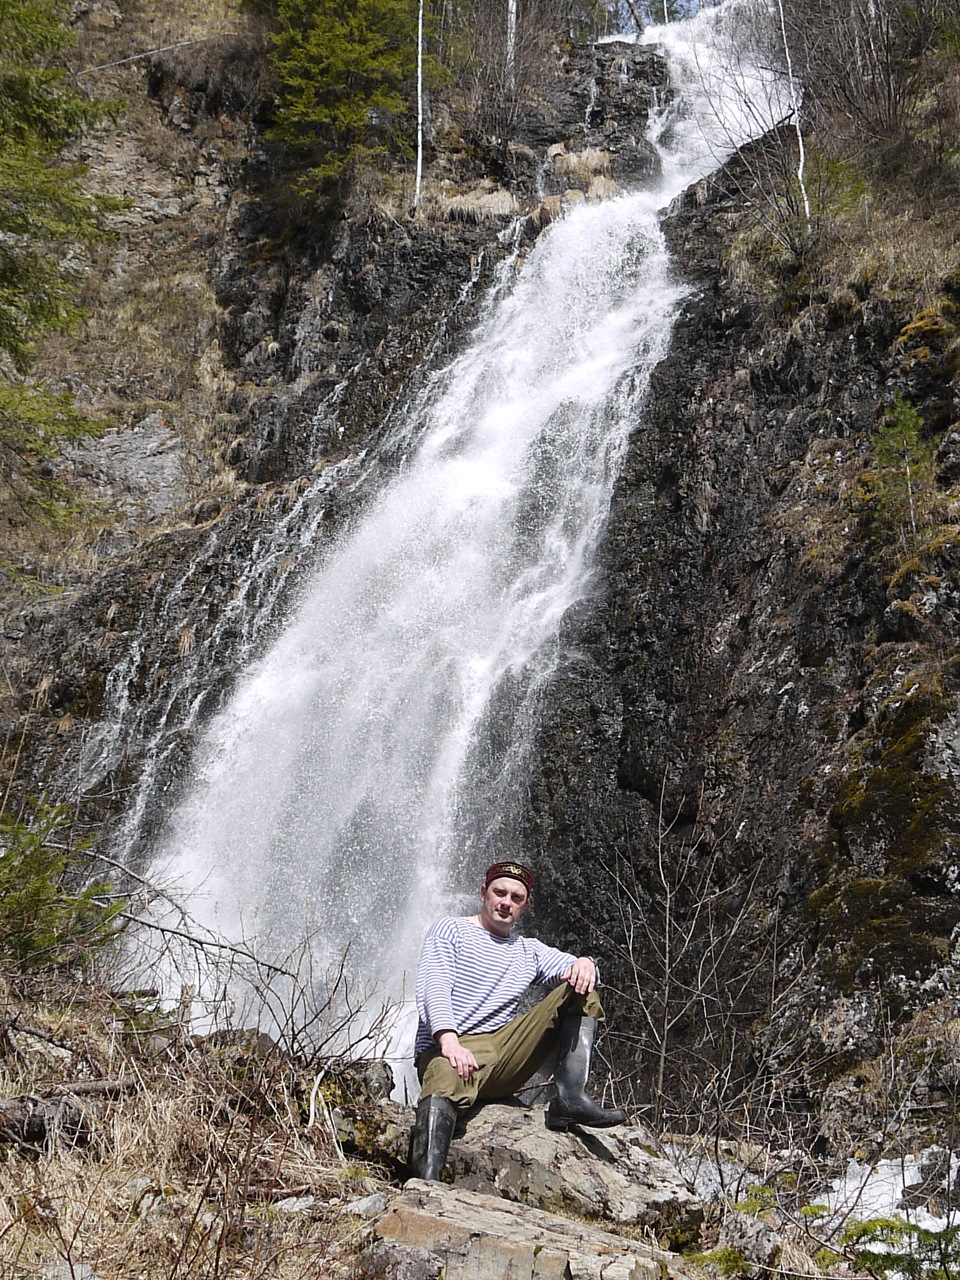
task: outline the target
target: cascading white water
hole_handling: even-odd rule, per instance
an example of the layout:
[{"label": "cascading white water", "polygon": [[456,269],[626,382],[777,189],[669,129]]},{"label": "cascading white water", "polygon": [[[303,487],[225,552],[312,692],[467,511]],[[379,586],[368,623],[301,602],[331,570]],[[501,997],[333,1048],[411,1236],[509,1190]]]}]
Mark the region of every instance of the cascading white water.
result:
[{"label": "cascading white water", "polygon": [[365,984],[399,993],[426,926],[451,896],[472,888],[484,860],[510,852],[491,840],[503,828],[489,808],[493,795],[508,809],[542,686],[556,663],[561,618],[589,589],[593,558],[628,432],[637,429],[651,371],[665,350],[682,292],[660,235],[657,209],[780,113],[775,87],[757,73],[733,75],[722,9],[644,35],[668,50],[676,99],[651,128],[664,156],[664,181],[656,189],[577,209],[542,235],[522,266],[511,260],[469,347],[431,385],[399,429],[410,439],[408,460],[303,582],[285,629],[266,654],[241,676],[233,696],[204,732],[190,792],[170,819],[154,860],[189,898],[192,914],[228,937],[255,937],[260,954],[283,954],[309,935],[326,963],[349,947]]}]

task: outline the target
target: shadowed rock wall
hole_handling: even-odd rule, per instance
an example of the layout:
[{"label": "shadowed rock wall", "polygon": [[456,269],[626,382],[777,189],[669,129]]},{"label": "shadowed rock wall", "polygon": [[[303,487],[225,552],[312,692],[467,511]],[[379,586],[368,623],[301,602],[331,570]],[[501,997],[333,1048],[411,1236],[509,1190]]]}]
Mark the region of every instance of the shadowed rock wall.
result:
[{"label": "shadowed rock wall", "polygon": [[[828,1081],[877,1052],[889,1028],[955,991],[957,796],[957,530],[949,523],[905,533],[906,509],[878,498],[876,440],[899,397],[909,397],[930,456],[930,486],[941,496],[951,483],[952,371],[941,361],[939,377],[910,358],[910,306],[869,295],[843,302],[811,296],[792,306],[752,302],[723,274],[722,253],[745,219],[753,166],[736,162],[683,197],[665,225],[692,288],[615,491],[594,602],[566,625],[567,663],[548,694],[524,829],[542,867],[539,914],[561,944],[602,954],[614,1035],[610,1043],[621,1067],[639,1071],[641,1099],[676,1117],[697,1109],[704,1082],[727,1068],[730,1109],[746,1081],[764,1081],[783,1109],[814,1113]],[[897,469],[884,483],[905,484]]]}]

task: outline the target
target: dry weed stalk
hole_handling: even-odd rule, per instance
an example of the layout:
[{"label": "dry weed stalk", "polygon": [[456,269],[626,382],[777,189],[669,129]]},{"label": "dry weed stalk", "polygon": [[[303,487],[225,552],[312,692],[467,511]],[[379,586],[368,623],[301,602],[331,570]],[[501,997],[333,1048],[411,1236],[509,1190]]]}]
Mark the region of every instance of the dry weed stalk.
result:
[{"label": "dry weed stalk", "polygon": [[[183,916],[176,931],[152,932],[167,963],[191,950],[193,970],[223,993],[242,971],[246,981],[256,974],[254,997],[264,1017],[271,1016],[276,1038],[234,1026],[205,1036],[190,1035],[187,1006],[165,1010],[153,985],[135,987],[117,991],[118,966],[91,986],[47,987],[43,1009],[7,998],[0,1047],[0,1081],[4,1095],[75,1090],[90,1130],[72,1146],[52,1134],[42,1150],[0,1143],[0,1280],[26,1280],[57,1264],[65,1275],[212,1280],[346,1275],[359,1227],[338,1213],[343,1201],[374,1190],[383,1174],[343,1158],[332,1123],[309,1123],[324,1105],[316,1066],[334,1034],[343,1050],[350,1050],[349,1019],[356,1014],[339,965],[327,990],[303,953],[299,972],[257,961],[247,948],[225,945],[222,953],[189,932]],[[123,1090],[96,1092],[96,1084],[124,1080]]]}]

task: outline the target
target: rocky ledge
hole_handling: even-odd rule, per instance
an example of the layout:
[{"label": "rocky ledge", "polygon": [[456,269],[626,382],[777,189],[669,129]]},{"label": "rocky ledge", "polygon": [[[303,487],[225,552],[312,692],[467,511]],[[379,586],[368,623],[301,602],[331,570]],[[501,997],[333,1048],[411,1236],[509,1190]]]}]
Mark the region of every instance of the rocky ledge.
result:
[{"label": "rocky ledge", "polygon": [[617,1236],[594,1226],[460,1188],[411,1180],[375,1225],[376,1241],[362,1254],[358,1273],[366,1280],[434,1280],[442,1274],[446,1280],[524,1280],[528,1277],[562,1280],[664,1280],[668,1277],[689,1280],[702,1274],[688,1262],[649,1243]]},{"label": "rocky ledge", "polygon": [[[483,1105],[459,1121],[442,1184],[412,1179],[387,1200],[354,1211],[381,1213],[360,1263],[360,1274],[372,1280],[418,1280],[422,1277],[569,1277],[615,1278],[696,1275],[695,1269],[669,1250],[696,1245],[703,1218],[703,1208],[675,1166],[655,1153],[652,1136],[636,1125],[601,1131],[552,1132],[544,1126],[542,1109],[507,1103]],[[403,1173],[414,1112],[387,1101],[358,1115],[333,1114],[343,1144],[376,1161],[388,1160]]]},{"label": "rocky ledge", "polygon": [[493,1103],[468,1117],[451,1149],[447,1164],[457,1187],[499,1196],[544,1209],[624,1226],[648,1228],[661,1242],[679,1246],[695,1239],[703,1216],[701,1207],[674,1166],[655,1154],[652,1136],[640,1127],[621,1127],[601,1131],[575,1130],[565,1134],[546,1129],[541,1110]]}]

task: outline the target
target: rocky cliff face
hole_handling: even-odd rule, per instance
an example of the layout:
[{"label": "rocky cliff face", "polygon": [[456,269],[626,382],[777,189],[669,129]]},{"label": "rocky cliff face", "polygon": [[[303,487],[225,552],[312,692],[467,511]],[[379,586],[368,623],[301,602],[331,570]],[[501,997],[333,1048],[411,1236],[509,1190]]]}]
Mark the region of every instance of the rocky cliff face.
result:
[{"label": "rocky cliff face", "polygon": [[[676,1116],[690,1113],[690,1070],[709,1094],[725,1069],[774,1083],[785,1112],[838,1132],[833,1103],[870,1092],[864,1078],[843,1074],[890,1045],[890,1026],[914,1025],[897,1051],[930,1052],[931,1030],[909,1021],[936,1005],[949,1022],[956,983],[957,724],[956,629],[958,590],[953,503],[954,366],[934,344],[919,351],[918,331],[937,327],[931,314],[881,296],[803,297],[776,308],[746,296],[727,271],[731,238],[743,227],[757,165],[738,161],[685,196],[666,220],[667,233],[693,288],[631,445],[611,512],[596,601],[567,627],[567,668],[550,693],[527,817],[529,837],[548,868],[541,910],[571,946],[589,921],[604,938],[623,1061],[637,1067],[654,1095],[660,1069],[673,1084],[662,1104]],[[951,1095],[950,1052],[937,1051],[913,1076],[912,1133]],[[920,445],[914,460],[914,507],[907,499],[909,451],[898,415],[909,400]],[[748,1097],[730,1077],[708,1104],[733,1111]],[[896,433],[895,465],[885,472],[881,437]],[[875,1098],[868,1123],[875,1135],[884,1127]],[[713,1064],[699,1072],[690,1064],[701,1053]]]}]

